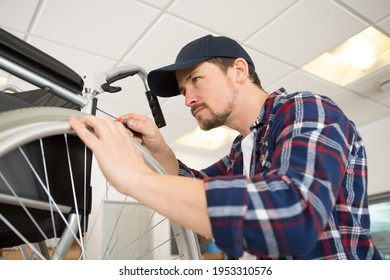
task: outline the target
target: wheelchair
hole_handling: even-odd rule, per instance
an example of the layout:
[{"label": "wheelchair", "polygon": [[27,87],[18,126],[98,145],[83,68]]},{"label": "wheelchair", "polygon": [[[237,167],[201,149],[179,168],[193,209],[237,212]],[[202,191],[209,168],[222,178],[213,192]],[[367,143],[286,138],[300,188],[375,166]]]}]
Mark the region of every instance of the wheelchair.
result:
[{"label": "wheelchair", "polygon": [[[83,260],[94,259],[154,259],[158,258],[191,259],[201,259],[197,237],[195,233],[166,219],[140,203],[126,196],[113,202],[106,198],[112,189],[108,186],[93,186],[91,174],[96,168],[91,152],[74,133],[68,123],[69,117],[95,113],[98,109],[98,95],[118,92],[122,89],[114,84],[117,81],[136,75],[140,77],[145,87],[146,96],[156,125],[160,128],[166,125],[157,97],[148,88],[145,70],[137,65],[118,67],[100,75],[86,74],[80,76],[61,62],[0,28],[0,69],[37,87],[36,90],[20,91],[11,85],[3,87],[0,91],[0,249],[20,252],[22,259],[67,260],[71,251],[76,253],[75,259]],[[133,141],[137,148],[143,153],[145,162],[157,173],[165,174],[164,170],[150,154],[137,142]],[[155,238],[166,234],[165,238],[155,245]],[[157,248],[168,247],[162,254],[156,253]],[[104,195],[97,195],[97,188],[102,188]],[[158,228],[165,223],[163,229]]]}]

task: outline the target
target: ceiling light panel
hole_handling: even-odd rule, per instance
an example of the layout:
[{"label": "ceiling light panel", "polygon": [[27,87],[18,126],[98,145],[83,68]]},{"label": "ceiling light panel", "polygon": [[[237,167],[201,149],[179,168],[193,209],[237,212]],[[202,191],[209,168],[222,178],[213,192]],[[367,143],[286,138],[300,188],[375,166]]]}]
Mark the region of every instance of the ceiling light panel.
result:
[{"label": "ceiling light panel", "polygon": [[343,87],[348,85],[357,80],[383,67],[390,64],[390,38],[372,27],[370,27],[345,41],[341,44],[333,49],[321,55],[312,61],[302,67],[302,69],[321,78]]}]

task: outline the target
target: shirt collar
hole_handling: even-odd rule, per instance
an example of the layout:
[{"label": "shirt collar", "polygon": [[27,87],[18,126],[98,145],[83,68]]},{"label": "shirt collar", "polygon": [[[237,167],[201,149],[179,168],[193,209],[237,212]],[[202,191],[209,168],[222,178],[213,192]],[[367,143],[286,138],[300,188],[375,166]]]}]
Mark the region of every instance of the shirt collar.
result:
[{"label": "shirt collar", "polygon": [[250,128],[251,132],[256,132],[257,129],[267,124],[268,124],[271,111],[273,107],[272,103],[273,103],[278,96],[283,96],[287,94],[287,91],[282,87],[270,94],[269,95],[265,101],[255,122]]}]

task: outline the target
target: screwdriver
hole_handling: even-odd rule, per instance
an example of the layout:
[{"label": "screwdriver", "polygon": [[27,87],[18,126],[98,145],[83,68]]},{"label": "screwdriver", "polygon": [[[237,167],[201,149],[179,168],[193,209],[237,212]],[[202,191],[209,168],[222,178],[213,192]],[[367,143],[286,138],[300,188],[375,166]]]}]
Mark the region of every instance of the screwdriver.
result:
[{"label": "screwdriver", "polygon": [[127,126],[127,121],[121,118],[118,118],[107,112],[102,110],[101,109],[96,107],[96,111],[97,110],[101,112],[106,115],[110,116],[111,117],[117,121],[121,122],[125,127],[126,128],[130,130],[133,134],[136,137],[141,138],[141,133],[135,131],[131,129]]}]

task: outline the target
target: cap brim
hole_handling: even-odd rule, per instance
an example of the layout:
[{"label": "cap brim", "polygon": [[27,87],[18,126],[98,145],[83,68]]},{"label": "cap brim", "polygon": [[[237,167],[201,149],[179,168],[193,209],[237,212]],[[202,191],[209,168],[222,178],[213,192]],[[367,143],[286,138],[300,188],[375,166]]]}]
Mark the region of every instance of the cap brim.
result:
[{"label": "cap brim", "polygon": [[158,96],[163,97],[168,97],[175,96],[180,94],[176,78],[175,72],[180,70],[184,70],[192,67],[208,59],[210,57],[200,57],[202,58],[197,58],[189,60],[178,62],[152,71],[148,74],[147,78],[148,84],[150,88],[152,93]]}]

